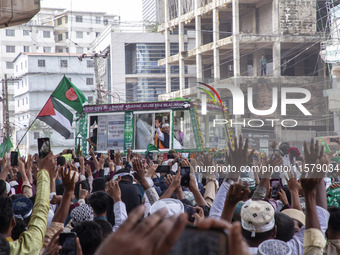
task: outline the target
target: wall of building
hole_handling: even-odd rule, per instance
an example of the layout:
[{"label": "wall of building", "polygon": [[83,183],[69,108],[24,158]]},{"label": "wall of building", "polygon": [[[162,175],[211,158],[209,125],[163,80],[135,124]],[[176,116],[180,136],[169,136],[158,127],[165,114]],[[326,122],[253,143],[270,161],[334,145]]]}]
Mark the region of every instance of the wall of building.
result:
[{"label": "wall of building", "polygon": [[316,0],[280,0],[279,6],[280,26],[282,34],[302,35],[309,34],[315,34],[316,30],[316,12],[317,14],[316,5]]}]

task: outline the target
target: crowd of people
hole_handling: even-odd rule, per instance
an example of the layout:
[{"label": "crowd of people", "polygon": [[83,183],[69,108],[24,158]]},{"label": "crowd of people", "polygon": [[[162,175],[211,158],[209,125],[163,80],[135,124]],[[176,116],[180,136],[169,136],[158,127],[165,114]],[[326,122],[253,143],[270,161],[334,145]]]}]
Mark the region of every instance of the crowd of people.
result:
[{"label": "crowd of people", "polygon": [[[279,148],[282,154],[260,155],[249,149],[248,140],[243,143],[241,136],[226,152],[224,164],[233,166],[237,171],[226,173],[208,171],[196,172],[204,166],[217,166],[213,154],[203,154],[189,159],[174,151],[169,151],[167,157],[159,156],[156,161],[130,150],[124,155],[118,151],[112,156],[89,151],[89,156],[76,156],[74,151],[66,150],[57,155],[49,154],[41,160],[37,154],[18,159],[18,166],[12,166],[6,156],[1,161],[0,184],[0,254],[131,254],[235,254],[239,255],[254,254],[340,254],[340,207],[336,203],[340,193],[339,174],[335,171],[318,171],[312,166],[320,165],[327,170],[330,166],[334,167],[329,156],[323,153],[323,149],[317,141],[304,146],[304,155],[300,158],[299,151],[284,144]],[[280,167],[288,158],[290,173],[276,173],[261,170],[263,166]],[[182,182],[182,168],[191,168],[189,182]],[[251,173],[241,172],[242,166],[258,166],[259,171]],[[169,165],[169,172],[158,172],[159,165]]]}]

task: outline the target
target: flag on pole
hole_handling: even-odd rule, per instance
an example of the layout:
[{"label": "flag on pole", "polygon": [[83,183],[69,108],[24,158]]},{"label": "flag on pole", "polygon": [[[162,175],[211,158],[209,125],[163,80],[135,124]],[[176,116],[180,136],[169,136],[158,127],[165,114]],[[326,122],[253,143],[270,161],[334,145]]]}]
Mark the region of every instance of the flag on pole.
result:
[{"label": "flag on pole", "polygon": [[332,152],[328,145],[327,144],[322,137],[321,139],[320,137],[321,145],[325,146],[324,147],[324,151],[326,154],[330,154]]},{"label": "flag on pole", "polygon": [[158,148],[154,145],[152,144],[148,144],[147,146],[147,150],[145,154],[147,155],[148,153],[152,151],[156,151],[160,152]]},{"label": "flag on pole", "polygon": [[88,101],[84,94],[73,84],[71,82],[65,75],[58,86],[52,94],[51,97],[54,97],[58,99],[71,107],[79,113],[82,113],[83,109],[83,104]]},{"label": "flag on pole", "polygon": [[0,145],[0,157],[2,158],[8,150],[10,150],[13,146],[13,145],[9,137],[7,137],[5,141]]},{"label": "flag on pole", "polygon": [[49,125],[50,127],[54,129],[64,137],[67,139],[70,137],[72,130],[71,128],[73,119],[73,114],[64,106],[54,98],[50,97],[40,112],[37,118],[42,121]]}]

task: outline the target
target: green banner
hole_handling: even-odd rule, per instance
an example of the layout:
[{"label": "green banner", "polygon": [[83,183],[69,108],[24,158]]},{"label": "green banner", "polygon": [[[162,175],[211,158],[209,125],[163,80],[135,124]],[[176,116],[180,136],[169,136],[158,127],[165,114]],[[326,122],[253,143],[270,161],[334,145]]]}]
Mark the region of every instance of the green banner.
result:
[{"label": "green banner", "polygon": [[132,149],[133,147],[133,132],[134,118],[133,113],[132,111],[129,111],[125,112],[124,134],[124,151],[127,151],[128,148]]},{"label": "green banner", "polygon": [[5,155],[7,151],[11,149],[13,146],[11,141],[9,137],[0,145],[0,156],[1,158]]}]

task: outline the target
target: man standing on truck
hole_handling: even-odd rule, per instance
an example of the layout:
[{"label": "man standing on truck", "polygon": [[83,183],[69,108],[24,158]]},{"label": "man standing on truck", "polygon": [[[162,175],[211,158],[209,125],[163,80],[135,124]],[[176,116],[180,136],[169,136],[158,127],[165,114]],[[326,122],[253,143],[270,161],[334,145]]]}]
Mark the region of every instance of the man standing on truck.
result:
[{"label": "man standing on truck", "polygon": [[157,117],[155,121],[155,128],[156,130],[154,138],[156,148],[163,149],[169,148],[169,143],[170,139],[169,132],[170,131],[168,123],[164,123],[162,126],[162,131],[160,128],[162,123],[160,118]]}]

